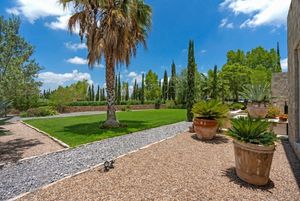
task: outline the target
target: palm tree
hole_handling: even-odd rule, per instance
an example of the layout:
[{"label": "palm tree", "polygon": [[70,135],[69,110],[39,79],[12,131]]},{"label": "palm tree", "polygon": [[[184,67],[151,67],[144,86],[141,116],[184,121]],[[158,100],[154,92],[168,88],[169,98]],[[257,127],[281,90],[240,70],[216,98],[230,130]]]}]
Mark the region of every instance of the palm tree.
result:
[{"label": "palm tree", "polygon": [[59,0],[64,7],[71,7],[76,12],[70,17],[68,25],[70,33],[74,33],[79,27],[79,35],[82,42],[85,37],[88,50],[88,54],[87,58],[89,67],[93,68],[96,63],[100,63],[102,58],[105,58],[106,65],[107,109],[107,118],[103,125],[105,127],[119,127],[119,123],[116,118],[115,109],[115,94],[114,90],[115,76],[115,69],[117,65],[124,64],[129,65],[131,57],[136,55],[138,45],[141,44],[146,48],[146,43],[147,33],[151,26],[151,18],[152,12],[150,6],[144,3],[144,0]]}]

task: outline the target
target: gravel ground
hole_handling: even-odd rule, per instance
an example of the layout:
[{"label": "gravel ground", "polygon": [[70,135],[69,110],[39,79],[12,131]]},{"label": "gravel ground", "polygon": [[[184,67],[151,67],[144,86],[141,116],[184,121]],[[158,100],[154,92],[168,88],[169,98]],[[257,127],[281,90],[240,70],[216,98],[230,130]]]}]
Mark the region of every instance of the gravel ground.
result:
[{"label": "gravel ground", "polygon": [[15,122],[13,123],[7,123],[6,125],[0,126],[6,131],[6,135],[0,137],[0,164],[2,163],[15,162],[21,159],[34,156],[43,155],[41,154],[57,151],[63,149],[61,145],[52,140],[48,137],[26,126],[20,122]]},{"label": "gravel ground", "polygon": [[275,200],[290,201],[300,201],[299,183],[300,185],[300,163],[294,154],[288,142],[283,141],[278,144],[273,161],[269,184],[264,187],[256,187],[245,183],[238,179],[234,171],[234,162],[233,145],[231,140],[219,135],[215,140],[208,142],[203,142],[195,139],[193,135],[188,133],[184,133],[164,142],[160,143],[118,159],[114,169],[106,173],[99,168],[94,169],[85,173],[66,179],[48,187],[27,195],[20,200],[92,200],[128,200],[132,201],[137,200],[224,200],[271,201]]},{"label": "gravel ground", "polygon": [[182,122],[175,124],[169,125],[138,132],[128,135],[108,139],[64,151],[50,154],[28,160],[21,161],[16,164],[8,166],[4,166],[0,171],[0,200],[10,199],[23,193],[34,190],[40,187],[51,183],[65,177],[87,169],[92,166],[102,163],[106,160],[112,159],[129,152],[140,148],[152,143],[174,136],[179,133],[186,131],[191,124],[186,122]]}]

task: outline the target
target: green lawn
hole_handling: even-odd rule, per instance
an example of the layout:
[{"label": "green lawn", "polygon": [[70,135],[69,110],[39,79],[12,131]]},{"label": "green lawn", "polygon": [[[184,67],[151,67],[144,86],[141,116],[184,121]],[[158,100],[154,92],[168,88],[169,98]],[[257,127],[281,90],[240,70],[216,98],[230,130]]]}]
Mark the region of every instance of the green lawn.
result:
[{"label": "green lawn", "polygon": [[138,131],[183,121],[186,119],[186,110],[178,109],[163,109],[159,110],[136,111],[126,112],[118,112],[117,116],[121,123],[128,125],[126,128],[108,129],[100,129],[99,126],[100,122],[104,121],[106,116],[103,114],[99,115],[83,116],[72,117],[54,118],[46,119],[26,120],[25,122],[35,127],[48,133],[54,137],[62,141],[72,147],[87,143],[117,136],[119,136]]}]

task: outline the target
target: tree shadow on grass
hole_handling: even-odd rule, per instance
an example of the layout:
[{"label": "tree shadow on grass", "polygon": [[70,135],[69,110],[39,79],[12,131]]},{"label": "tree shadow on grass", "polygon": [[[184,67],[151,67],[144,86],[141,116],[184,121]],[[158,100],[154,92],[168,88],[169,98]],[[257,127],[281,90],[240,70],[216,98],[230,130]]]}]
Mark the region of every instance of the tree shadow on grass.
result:
[{"label": "tree shadow on grass", "polygon": [[119,128],[112,128],[106,129],[100,128],[101,122],[94,122],[90,123],[78,124],[73,125],[64,127],[64,132],[68,132],[80,135],[84,135],[85,136],[97,134],[98,135],[107,134],[105,133],[110,132],[113,136],[113,134],[126,133],[131,133],[136,131],[134,130],[141,130],[149,128],[149,124],[146,123],[148,122],[142,121],[135,121],[125,120],[120,122],[123,124],[128,126],[123,126]]},{"label": "tree shadow on grass", "polygon": [[34,139],[26,140],[22,138],[17,138],[19,139],[15,139],[5,142],[0,142],[0,163],[15,162],[21,159],[24,152],[26,150],[30,148],[38,145],[43,144],[43,143],[36,139]]},{"label": "tree shadow on grass", "polygon": [[271,180],[269,180],[268,184],[267,184],[263,186],[259,186],[250,184],[240,179],[236,174],[236,172],[234,166],[223,171],[223,176],[225,176],[229,178],[230,180],[230,182],[232,182],[237,185],[238,185],[242,188],[246,188],[252,190],[257,190],[266,191],[270,193],[273,193],[269,190],[275,188],[274,182]]},{"label": "tree shadow on grass", "polygon": [[194,140],[209,144],[221,144],[228,143],[229,141],[229,139],[224,136],[220,135],[216,135],[212,140],[202,140],[197,138],[196,134],[195,134],[190,137],[194,139]]},{"label": "tree shadow on grass", "polygon": [[299,160],[295,154],[288,140],[289,139],[281,139],[281,142],[282,144],[286,155],[291,169],[293,173],[299,189],[300,189],[300,162]]}]

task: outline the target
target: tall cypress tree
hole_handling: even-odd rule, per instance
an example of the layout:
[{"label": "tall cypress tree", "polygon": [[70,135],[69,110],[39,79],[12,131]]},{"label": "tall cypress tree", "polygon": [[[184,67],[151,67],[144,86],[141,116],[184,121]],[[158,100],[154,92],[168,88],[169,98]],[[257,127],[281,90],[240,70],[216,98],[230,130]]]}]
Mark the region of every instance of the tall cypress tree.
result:
[{"label": "tall cypress tree", "polygon": [[168,96],[169,100],[175,100],[176,96],[176,88],[175,90],[176,85],[175,87],[176,81],[176,67],[174,61],[172,63],[171,77],[169,82],[169,86],[168,90],[169,88]]},{"label": "tall cypress tree", "polygon": [[89,84],[87,94],[87,100],[90,101],[91,101],[91,86]]},{"label": "tall cypress tree", "polygon": [[102,88],[102,93],[101,97],[102,99],[100,100],[105,101],[106,100],[105,89],[106,88]]},{"label": "tall cypress tree", "polygon": [[117,87],[117,104],[120,104],[121,100],[121,83],[120,74],[119,72]]},{"label": "tall cypress tree", "polygon": [[95,92],[94,85],[92,83],[91,94],[91,100],[94,101],[95,99]]},{"label": "tall cypress tree", "polygon": [[145,98],[144,97],[145,89],[145,85],[144,81],[145,83],[144,78],[144,74],[142,74],[142,78],[141,89],[141,99],[140,97],[141,101],[141,104],[144,104]]},{"label": "tall cypress tree", "polygon": [[127,81],[125,84],[125,101],[128,101],[129,99],[129,84]]},{"label": "tall cypress tree", "polygon": [[277,66],[275,70],[277,72],[282,72],[281,61],[280,51],[279,42],[277,42]]},{"label": "tall cypress tree", "polygon": [[191,122],[193,119],[192,107],[195,102],[195,74],[196,66],[194,54],[194,43],[191,39],[189,43],[188,58],[188,63],[187,86],[187,105],[186,103],[187,111],[187,120]]},{"label": "tall cypress tree", "polygon": [[216,64],[214,67],[213,75],[212,86],[212,91],[211,98],[213,99],[217,99],[218,95],[218,90],[217,92],[218,88],[217,90],[218,84],[218,69]]},{"label": "tall cypress tree", "polygon": [[119,77],[115,76],[115,89],[114,87],[115,95],[115,101],[117,101],[118,91],[118,78]]},{"label": "tall cypress tree", "polygon": [[100,100],[99,96],[100,98],[100,89],[99,85],[97,85],[97,89],[95,99],[95,101],[99,101]]},{"label": "tall cypress tree", "polygon": [[167,100],[168,98],[168,79],[167,72],[165,69],[164,74],[164,76],[162,90],[162,96],[163,100]]}]

